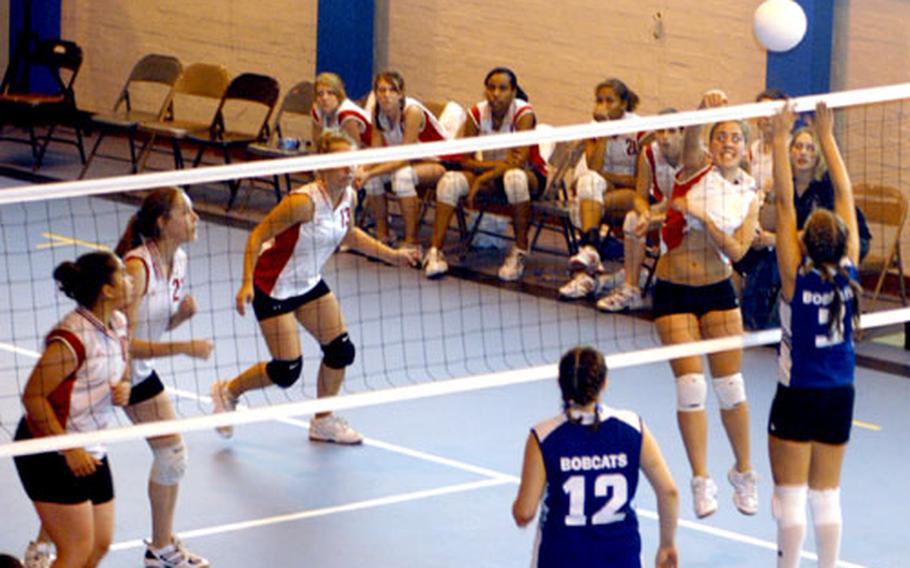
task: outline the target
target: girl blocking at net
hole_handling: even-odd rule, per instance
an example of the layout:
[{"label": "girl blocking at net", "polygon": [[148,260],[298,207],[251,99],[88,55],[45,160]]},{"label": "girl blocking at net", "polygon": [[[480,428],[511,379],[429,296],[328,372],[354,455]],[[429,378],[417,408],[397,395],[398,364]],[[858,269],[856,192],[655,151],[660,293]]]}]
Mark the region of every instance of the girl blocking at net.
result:
[{"label": "girl blocking at net", "polygon": [[[182,354],[199,359],[208,359],[213,347],[211,340],[163,341],[162,337],[195,315],[197,308],[193,296],[186,293],[187,256],[182,246],[196,239],[198,217],[188,196],[175,186],[155,189],[145,197],[138,211],[132,218],[115,251],[123,258],[134,285],[134,293],[127,312],[130,331],[131,376],[132,390],[125,412],[133,423],[176,419],[174,408],[161,380],[151,364],[152,359]],[[189,551],[174,534],[173,527],[179,484],[185,474],[188,456],[182,437],[178,433],[147,439],[153,458],[148,484],[148,491],[152,515],[152,539],[147,544],[144,560],[145,568],[196,568],[209,566],[207,560]]]},{"label": "girl blocking at net", "polygon": [[520,487],[513,508],[513,517],[519,526],[525,526],[533,519],[539,503],[543,500],[533,565],[538,568],[573,566],[592,566],[616,568],[637,568],[641,566],[641,542],[636,512],[632,506],[639,480],[639,468],[645,473],[657,496],[660,527],[660,543],[655,562],[657,568],[675,568],[678,564],[675,537],[678,514],[678,492],[658,445],[637,413],[600,406],[599,401],[607,385],[607,369],[603,354],[591,347],[575,347],[560,359],[558,377],[564,408],[563,413],[533,427],[526,443]]},{"label": "girl blocking at net", "polygon": [[[394,250],[352,225],[357,196],[351,185],[353,174],[351,167],[341,166],[317,172],[315,181],[291,192],[253,229],[246,243],[243,282],[236,298],[236,310],[243,316],[250,301],[272,357],[271,362],[258,362],[230,381],[216,381],[211,387],[215,413],[234,409],[238,398],[246,391],[276,385],[285,389],[291,387],[300,376],[303,364],[297,324],[303,327],[322,346],[323,356],[317,376],[317,397],[336,396],[344,378],[345,368],[354,362],[355,348],[348,334],[338,301],[321,276],[322,267],[341,243],[368,255],[399,266],[417,266],[420,252],[410,248]],[[350,444],[361,444],[362,436],[337,415],[319,412],[309,426],[310,440]],[[317,142],[317,152],[322,153],[344,152],[356,149],[356,144],[345,134],[331,131],[323,134]],[[218,432],[227,438],[232,434],[231,427],[220,427]]]},{"label": "girl blocking at net", "polygon": [[[653,312],[659,337],[663,344],[675,344],[742,334],[742,319],[735,291],[731,282],[731,263],[741,258],[749,248],[756,231],[759,205],[755,195],[754,179],[740,167],[745,154],[744,126],[738,121],[717,122],[711,127],[707,152],[702,144],[702,126],[686,127],[683,145],[683,167],[672,190],[670,207],[661,230],[662,254],[655,271],[657,279],[653,301]],[[741,513],[751,515],[758,510],[757,477],[750,463],[749,411],[741,369],[742,349],[708,354],[713,389],[719,403],[722,422],[736,459],[727,476],[734,488],[733,503]],[[710,476],[707,461],[707,417],[705,409],[707,386],[701,356],[689,356],[671,360],[677,393],[677,418],[693,477],[691,484],[695,514],[701,519],[717,510],[717,488]],[[726,94],[716,90],[705,93],[699,108],[717,107],[726,104]]]},{"label": "girl blocking at net", "polygon": [[779,382],[771,408],[768,426],[770,459],[775,484],[772,509],[778,525],[778,567],[798,567],[807,521],[806,502],[812,513],[819,566],[827,568],[836,566],[841,536],[840,474],[851,428],[855,392],[854,387],[855,356],[852,335],[859,321],[861,288],[858,283],[859,234],[851,183],[833,133],[833,115],[823,102],[816,107],[814,127],[834,186],[834,210],[816,209],[807,220],[801,237],[798,232],[788,141],[795,117],[788,105],[775,118],[773,155],[777,213],[777,257],[782,286],[780,310],[782,337],[780,348]]},{"label": "girl blocking at net", "polygon": [[[109,252],[91,252],[80,257],[74,262],[64,262],[55,268],[54,277],[64,293],[79,305],[55,325],[46,337],[44,351],[29,377],[22,397],[25,413],[15,433],[15,440],[105,429],[114,406],[128,404],[131,383],[127,380],[128,360],[128,321],[121,310],[127,307],[131,293],[131,280],[120,260]],[[57,552],[55,567],[96,567],[110,546],[114,527],[114,491],[106,450],[102,444],[84,447],[15,457],[15,465],[22,484]]]}]

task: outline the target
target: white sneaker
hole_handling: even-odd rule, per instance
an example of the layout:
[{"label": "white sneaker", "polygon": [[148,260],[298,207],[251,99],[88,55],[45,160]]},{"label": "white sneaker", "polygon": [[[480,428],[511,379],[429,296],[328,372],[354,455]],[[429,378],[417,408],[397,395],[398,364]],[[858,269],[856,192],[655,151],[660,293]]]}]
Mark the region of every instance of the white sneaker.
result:
[{"label": "white sneaker", "polygon": [[728,473],[728,479],[734,488],[733,500],[736,507],[742,514],[749,515],[755,515],[758,510],[758,499],[757,486],[758,476],[756,472],[752,470],[742,473],[737,472],[734,466]]},{"label": "white sneaker", "polygon": [[717,511],[718,505],[716,497],[717,493],[717,486],[710,477],[694,477],[691,482],[691,486],[693,494],[693,504],[696,516],[699,519],[707,517]]},{"label": "white sneaker", "polygon": [[528,260],[529,253],[520,249],[517,247],[513,247],[508,254],[498,273],[500,280],[512,282],[521,279],[525,270]]},{"label": "white sneaker", "polygon": [[569,269],[572,271],[584,271],[592,275],[598,272],[602,272],[603,268],[599,254],[593,246],[585,245],[573,256],[569,260]]},{"label": "white sneaker", "polygon": [[448,265],[445,259],[443,252],[436,247],[431,247],[428,250],[423,262],[426,277],[430,279],[441,277],[447,273],[448,269]]},{"label": "white sneaker", "polygon": [[641,289],[624,284],[607,295],[601,298],[597,303],[597,308],[602,311],[607,312],[617,312],[629,309],[633,310],[641,308],[644,304]]},{"label": "white sneaker", "polygon": [[24,568],[50,568],[56,557],[52,552],[52,547],[51,543],[30,541],[27,547],[24,556]]},{"label": "white sneaker", "polygon": [[147,546],[144,558],[144,564],[145,568],[209,568],[209,564],[207,560],[190,552],[181,541],[175,537],[170,545],[160,549],[154,549],[149,541],[145,541]]},{"label": "white sneaker", "polygon": [[[228,387],[228,381],[215,381],[211,387],[211,396],[213,407],[213,413],[218,413],[234,411],[236,407],[237,401],[230,393]],[[233,426],[222,426],[216,428],[216,432],[224,438],[230,438],[233,434]]]},{"label": "white sneaker", "polygon": [[363,443],[363,436],[358,432],[350,427],[344,419],[333,414],[326,417],[320,418],[315,418],[310,422],[309,435],[309,439],[313,441],[328,442],[347,445],[354,445]]},{"label": "white sneaker", "polygon": [[565,299],[577,299],[586,297],[594,293],[597,286],[594,277],[583,271],[578,271],[573,278],[559,289],[559,297]]}]

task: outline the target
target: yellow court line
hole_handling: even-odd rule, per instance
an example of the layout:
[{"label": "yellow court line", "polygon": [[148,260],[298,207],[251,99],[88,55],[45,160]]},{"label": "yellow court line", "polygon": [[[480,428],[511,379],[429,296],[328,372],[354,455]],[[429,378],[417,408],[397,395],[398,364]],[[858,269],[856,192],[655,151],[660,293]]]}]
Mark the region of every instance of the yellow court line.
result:
[{"label": "yellow court line", "polygon": [[856,427],[863,428],[874,431],[881,431],[882,427],[878,425],[871,423],[859,420],[853,420],[853,423]]},{"label": "yellow court line", "polygon": [[44,249],[68,245],[77,245],[95,250],[110,251],[111,249],[107,246],[95,243],[48,232],[41,232],[42,236],[51,240],[51,242],[37,244],[37,249]]}]

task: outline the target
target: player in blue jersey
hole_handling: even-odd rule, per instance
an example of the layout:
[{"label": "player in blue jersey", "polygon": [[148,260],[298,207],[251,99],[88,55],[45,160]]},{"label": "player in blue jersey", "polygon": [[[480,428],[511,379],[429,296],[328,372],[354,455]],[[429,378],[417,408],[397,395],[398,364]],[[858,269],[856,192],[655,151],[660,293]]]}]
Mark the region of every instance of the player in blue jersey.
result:
[{"label": "player in blue jersey", "polygon": [[534,517],[539,503],[543,500],[532,566],[537,568],[571,566],[631,568],[641,566],[641,544],[636,513],[633,504],[641,468],[657,495],[660,524],[660,543],[655,563],[658,568],[670,568],[678,565],[675,537],[678,514],[678,492],[657,444],[636,413],[602,406],[598,401],[606,387],[606,365],[602,353],[590,347],[577,347],[563,355],[559,367],[559,382],[565,411],[558,416],[535,425],[527,439],[520,487],[513,508],[513,517],[519,526],[526,526]]},{"label": "player in blue jersey", "polygon": [[834,211],[819,208],[810,215],[800,237],[793,197],[794,188],[787,143],[795,118],[789,105],[775,118],[773,152],[777,213],[777,257],[782,283],[780,313],[782,336],[779,359],[779,382],[771,410],[768,428],[770,458],[775,485],[772,509],[778,524],[778,567],[797,567],[807,524],[806,502],[812,513],[819,567],[835,567],[841,538],[840,474],[852,423],[855,357],[852,336],[860,315],[858,273],[859,237],[851,183],[833,134],[833,112],[820,102],[815,111],[814,127],[834,186]]}]

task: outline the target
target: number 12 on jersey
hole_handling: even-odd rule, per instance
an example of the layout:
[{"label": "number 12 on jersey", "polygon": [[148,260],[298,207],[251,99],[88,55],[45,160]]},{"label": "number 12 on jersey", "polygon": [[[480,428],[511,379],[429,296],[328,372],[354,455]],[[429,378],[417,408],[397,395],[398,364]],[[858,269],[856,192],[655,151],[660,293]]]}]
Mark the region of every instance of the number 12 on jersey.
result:
[{"label": "number 12 on jersey", "polygon": [[[594,482],[594,498],[609,497],[606,502],[590,519],[590,525],[602,525],[624,520],[626,514],[618,512],[626,503],[628,499],[628,491],[626,478],[621,474],[614,473],[597,475]],[[562,487],[565,493],[569,495],[569,512],[565,517],[565,526],[584,526],[588,524],[587,519],[584,513],[586,496],[585,479],[584,475],[573,475],[566,480]]]}]

